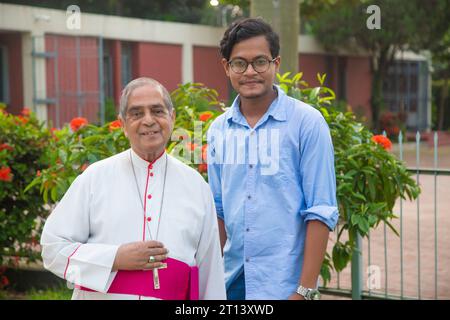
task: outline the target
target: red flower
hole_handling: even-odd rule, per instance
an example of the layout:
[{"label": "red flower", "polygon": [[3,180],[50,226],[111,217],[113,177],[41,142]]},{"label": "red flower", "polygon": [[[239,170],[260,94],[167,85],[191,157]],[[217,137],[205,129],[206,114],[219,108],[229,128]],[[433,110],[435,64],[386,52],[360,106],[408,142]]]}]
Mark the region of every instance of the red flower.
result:
[{"label": "red flower", "polygon": [[55,141],[57,141],[60,139],[56,136],[55,132],[59,130],[56,128],[52,128],[51,127],[50,132]]},{"label": "red flower", "polygon": [[26,107],[24,107],[21,112],[21,114],[25,117],[29,117],[31,113],[30,109]]},{"label": "red flower", "polygon": [[39,177],[41,176],[41,171],[39,170],[37,170],[36,176]]},{"label": "red flower", "polygon": [[8,286],[10,283],[7,277],[5,276],[1,276],[0,284],[0,288],[1,286],[2,288]]},{"label": "red flower", "polygon": [[109,130],[110,132],[117,129],[121,128],[121,122],[120,120],[116,120],[114,121],[109,124]]},{"label": "red flower", "polygon": [[80,168],[83,173],[87,168],[89,165],[86,163],[85,163],[80,167],[82,168]]},{"label": "red flower", "polygon": [[208,145],[206,143],[204,146],[203,144],[202,151],[202,158],[205,163],[207,160],[207,149]]},{"label": "red flower", "polygon": [[79,130],[82,127],[88,124],[88,120],[87,119],[82,117],[77,117],[79,118],[73,118],[70,123],[70,126],[73,132],[75,132]]},{"label": "red flower", "polygon": [[0,151],[5,150],[5,149],[10,151],[14,150],[12,149],[14,148],[6,143],[2,143],[4,144],[0,144]]},{"label": "red flower", "polygon": [[198,171],[201,173],[206,173],[207,171],[207,164],[199,164],[198,167]]},{"label": "red flower", "polygon": [[200,122],[201,121],[205,122],[210,119],[213,115],[211,112],[207,111],[202,113],[199,115]]},{"label": "red flower", "polygon": [[186,147],[192,151],[194,151],[198,146],[198,145],[194,143],[189,143],[189,141],[186,145]]},{"label": "red flower", "polygon": [[17,118],[24,124],[28,123],[29,119],[28,118],[21,115],[20,114]]},{"label": "red flower", "polygon": [[371,140],[380,145],[386,150],[390,150],[392,146],[392,144],[390,140],[388,138],[383,135],[376,135],[371,138]]},{"label": "red flower", "polygon": [[12,179],[11,168],[7,167],[1,167],[0,170],[0,181],[8,181],[8,182],[12,181]]}]

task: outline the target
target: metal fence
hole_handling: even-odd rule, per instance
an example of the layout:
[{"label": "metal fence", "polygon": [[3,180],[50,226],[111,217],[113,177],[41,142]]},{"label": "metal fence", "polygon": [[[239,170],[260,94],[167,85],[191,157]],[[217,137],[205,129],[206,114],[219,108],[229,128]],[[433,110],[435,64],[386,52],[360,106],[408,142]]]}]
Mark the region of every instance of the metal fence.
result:
[{"label": "metal fence", "polygon": [[[354,299],[450,299],[450,178],[450,147],[439,148],[439,137],[437,133],[429,135],[428,147],[423,146],[421,134],[417,132],[414,143],[406,143],[400,132],[395,152],[400,160],[406,161],[408,168],[421,188],[421,193],[415,201],[398,200],[393,211],[398,217],[393,224],[399,232],[400,237],[396,235],[384,224],[380,224],[378,228],[371,230],[367,238],[357,240],[360,254],[354,254],[351,265],[339,273],[334,273],[330,284],[321,290],[325,293],[350,297]],[[439,150],[445,150],[440,164]],[[330,246],[335,243],[331,241]],[[336,236],[339,230],[332,237]]]}]

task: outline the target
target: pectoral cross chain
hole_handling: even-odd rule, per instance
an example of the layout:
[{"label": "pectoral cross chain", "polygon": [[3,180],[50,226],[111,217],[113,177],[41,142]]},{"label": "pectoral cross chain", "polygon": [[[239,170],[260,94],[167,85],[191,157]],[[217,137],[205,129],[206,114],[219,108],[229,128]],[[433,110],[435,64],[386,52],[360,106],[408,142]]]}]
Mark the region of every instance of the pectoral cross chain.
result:
[{"label": "pectoral cross chain", "polygon": [[167,264],[165,263],[163,263],[162,266],[152,269],[153,273],[153,281],[154,289],[160,289],[159,274],[158,270],[167,268]]}]

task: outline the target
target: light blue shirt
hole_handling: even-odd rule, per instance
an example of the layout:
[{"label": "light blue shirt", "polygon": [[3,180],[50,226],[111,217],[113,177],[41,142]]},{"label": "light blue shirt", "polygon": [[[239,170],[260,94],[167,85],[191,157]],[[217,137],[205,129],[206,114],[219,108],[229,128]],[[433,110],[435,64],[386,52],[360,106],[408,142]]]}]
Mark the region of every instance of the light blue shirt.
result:
[{"label": "light blue shirt", "polygon": [[301,272],[307,221],[318,220],[327,225],[330,230],[334,229],[338,219],[333,147],[328,126],[320,112],[312,107],[288,96],[277,85],[278,97],[273,101],[268,110],[252,129],[239,109],[239,95],[230,108],[215,120],[208,131],[208,171],[209,183],[213,193],[218,217],[224,220],[227,238],[224,250],[225,276],[227,286],[245,270],[246,299],[287,299],[297,288]]}]

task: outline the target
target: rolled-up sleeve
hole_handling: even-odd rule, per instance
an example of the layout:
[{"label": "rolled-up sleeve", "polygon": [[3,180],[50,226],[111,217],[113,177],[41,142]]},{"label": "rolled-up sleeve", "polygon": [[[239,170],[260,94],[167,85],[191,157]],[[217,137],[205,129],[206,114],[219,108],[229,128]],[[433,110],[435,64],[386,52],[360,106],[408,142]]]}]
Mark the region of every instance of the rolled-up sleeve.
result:
[{"label": "rolled-up sleeve", "polygon": [[336,182],[334,162],[334,151],[329,129],[325,120],[321,114],[317,110],[308,120],[308,126],[300,134],[300,151],[301,155],[300,166],[300,170],[302,178],[302,186],[305,197],[306,209],[300,212],[305,221],[318,220],[327,225],[330,230],[333,230],[337,224],[339,215],[336,197]]}]

